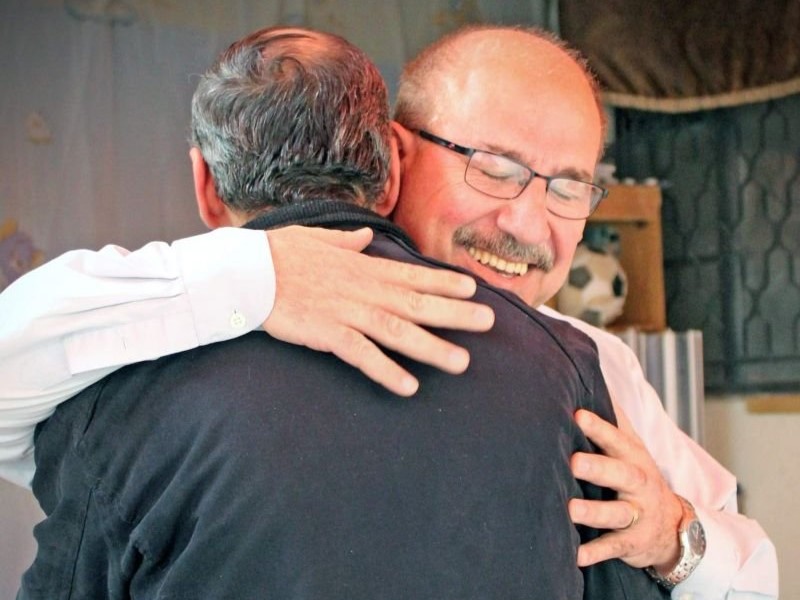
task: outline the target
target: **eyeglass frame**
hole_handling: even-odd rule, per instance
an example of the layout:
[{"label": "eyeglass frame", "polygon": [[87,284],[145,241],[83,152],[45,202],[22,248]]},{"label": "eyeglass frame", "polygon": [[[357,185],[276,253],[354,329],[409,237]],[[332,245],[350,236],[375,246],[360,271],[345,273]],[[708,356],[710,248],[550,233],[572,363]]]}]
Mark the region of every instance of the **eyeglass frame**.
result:
[{"label": "eyeglass frame", "polygon": [[[468,161],[464,173],[464,182],[477,191],[490,197],[502,200],[512,200],[518,198],[535,178],[540,178],[546,181],[546,192],[549,191],[551,180],[567,180],[585,184],[601,191],[599,197],[590,205],[588,215],[580,217],[564,216],[553,210],[550,206],[546,206],[547,210],[558,217],[570,220],[581,220],[588,219],[594,212],[602,200],[608,196],[608,189],[594,183],[562,176],[546,176],[519,162],[507,156],[494,152],[463,146],[421,129],[417,129],[416,133],[425,140],[467,157]],[[472,157],[477,152],[500,157],[528,171],[529,177],[516,195],[509,197],[494,195],[475,187],[466,179]]]}]

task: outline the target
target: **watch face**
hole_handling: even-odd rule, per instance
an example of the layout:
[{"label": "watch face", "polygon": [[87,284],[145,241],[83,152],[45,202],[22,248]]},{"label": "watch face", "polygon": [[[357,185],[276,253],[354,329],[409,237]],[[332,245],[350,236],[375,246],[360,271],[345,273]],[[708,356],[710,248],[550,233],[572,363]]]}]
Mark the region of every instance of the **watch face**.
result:
[{"label": "watch face", "polygon": [[687,531],[689,546],[693,554],[700,556],[704,555],[706,547],[706,541],[703,528],[700,522],[695,520],[690,525]]}]

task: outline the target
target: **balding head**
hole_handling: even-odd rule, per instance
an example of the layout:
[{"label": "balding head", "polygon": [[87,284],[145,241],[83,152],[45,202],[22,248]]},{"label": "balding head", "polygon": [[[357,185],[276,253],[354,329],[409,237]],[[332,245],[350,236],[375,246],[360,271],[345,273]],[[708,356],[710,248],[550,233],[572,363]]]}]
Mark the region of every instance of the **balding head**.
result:
[{"label": "balding head", "polygon": [[[590,183],[602,147],[603,113],[599,105],[597,87],[582,61],[555,38],[540,31],[492,27],[465,29],[440,40],[407,65],[402,78],[395,113],[401,160],[400,200],[393,216],[425,253],[475,272],[494,284],[514,292],[530,304],[539,305],[556,293],[565,279],[586,220],[565,218],[558,214],[558,192],[549,190],[549,177]],[[518,197],[500,199],[470,185],[466,173],[474,149],[486,151],[481,157],[497,155],[521,165],[513,176],[528,179]],[[499,177],[492,165],[478,174],[473,169],[471,177]]]},{"label": "balding head", "polygon": [[[512,73],[518,69],[519,76],[530,85],[551,85],[561,69],[575,75],[573,82],[577,88],[591,95],[601,122],[601,139],[605,138],[606,121],[597,80],[580,53],[549,32],[534,28],[479,26],[466,27],[444,37],[430,45],[406,65],[402,74],[395,107],[394,119],[409,129],[432,128],[459,107],[459,100],[467,92],[470,78],[475,80],[478,71],[483,71],[500,83],[502,68]],[[501,85],[494,85],[485,93],[502,94]],[[598,157],[603,152],[600,146]]]}]

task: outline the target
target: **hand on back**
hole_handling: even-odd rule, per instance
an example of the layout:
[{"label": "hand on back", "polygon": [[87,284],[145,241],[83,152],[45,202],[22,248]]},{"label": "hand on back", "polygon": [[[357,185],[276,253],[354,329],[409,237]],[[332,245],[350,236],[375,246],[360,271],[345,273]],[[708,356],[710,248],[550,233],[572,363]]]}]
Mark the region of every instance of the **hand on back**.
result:
[{"label": "hand on back", "polygon": [[445,270],[428,268],[360,254],[373,238],[369,229],[347,232],[293,226],[268,231],[277,282],[275,305],[262,328],[275,338],[321,351],[330,352],[360,370],[371,379],[403,397],[411,395],[418,389],[418,381],[384,352],[381,346],[454,374],[463,372],[470,362],[467,351],[430,333],[423,326],[484,332],[493,326],[494,314],[489,307],[465,300],[475,294],[475,280],[465,275]]}]

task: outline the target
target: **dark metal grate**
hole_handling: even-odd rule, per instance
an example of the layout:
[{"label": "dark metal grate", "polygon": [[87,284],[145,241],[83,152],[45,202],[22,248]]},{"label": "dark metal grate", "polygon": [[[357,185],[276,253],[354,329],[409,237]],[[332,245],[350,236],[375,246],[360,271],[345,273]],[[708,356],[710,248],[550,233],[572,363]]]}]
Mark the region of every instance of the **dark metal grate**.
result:
[{"label": "dark metal grate", "polygon": [[629,110],[616,110],[616,141],[610,150],[620,177],[658,177],[663,183],[663,226],[668,325],[674,330],[699,329],[703,331],[706,388],[719,391],[790,390],[800,389],[800,94],[765,103],[689,114],[672,115]]}]

